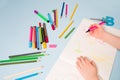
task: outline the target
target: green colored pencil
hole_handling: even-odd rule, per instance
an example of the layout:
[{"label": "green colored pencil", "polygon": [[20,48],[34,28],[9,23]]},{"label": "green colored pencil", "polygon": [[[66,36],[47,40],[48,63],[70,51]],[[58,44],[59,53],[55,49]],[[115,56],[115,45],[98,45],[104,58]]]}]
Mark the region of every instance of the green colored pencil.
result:
[{"label": "green colored pencil", "polygon": [[34,58],[29,57],[31,58],[19,58],[6,60],[0,60],[0,63],[6,62],[17,61],[27,60],[38,59],[38,57],[32,57]]},{"label": "green colored pencil", "polygon": [[25,55],[14,56],[8,57],[11,59],[23,59],[28,58],[32,58],[37,57],[35,58],[48,55],[50,54],[44,54],[38,53],[40,54],[37,54]]},{"label": "green colored pencil", "polygon": [[64,37],[65,39],[74,31],[75,27],[73,28],[72,28],[68,34]]},{"label": "green colored pencil", "polygon": [[[33,52],[31,53],[27,53],[23,54],[13,55],[9,56],[9,58],[13,57],[22,56],[28,55],[39,54],[41,53],[42,55],[42,52]],[[43,51],[43,53],[44,53],[44,52]]]},{"label": "green colored pencil", "polygon": [[21,59],[23,60],[19,59],[7,60],[1,60],[0,62],[0,66],[3,65],[16,64],[24,63],[37,62],[38,58],[33,58],[35,59]]}]

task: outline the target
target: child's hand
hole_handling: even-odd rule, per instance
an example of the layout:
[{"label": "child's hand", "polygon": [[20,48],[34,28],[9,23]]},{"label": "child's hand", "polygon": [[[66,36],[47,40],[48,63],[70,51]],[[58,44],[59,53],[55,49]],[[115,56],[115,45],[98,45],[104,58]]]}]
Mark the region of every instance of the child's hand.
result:
[{"label": "child's hand", "polygon": [[79,57],[78,58],[76,64],[77,64],[77,68],[81,74],[84,78],[86,80],[98,80],[97,72],[97,68],[94,62],[87,59],[89,58],[85,57],[81,57],[83,56]]},{"label": "child's hand", "polygon": [[97,28],[96,29],[89,32],[90,35],[95,37],[96,38],[103,40],[104,35],[106,32],[103,27],[104,26],[102,26],[98,24],[94,24],[89,27],[91,27],[96,26]]}]

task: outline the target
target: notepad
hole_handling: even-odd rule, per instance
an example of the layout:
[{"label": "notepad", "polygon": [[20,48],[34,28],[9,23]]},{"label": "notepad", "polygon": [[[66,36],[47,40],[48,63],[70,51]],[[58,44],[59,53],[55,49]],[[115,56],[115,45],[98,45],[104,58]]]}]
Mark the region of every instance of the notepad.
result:
[{"label": "notepad", "polygon": [[[100,79],[101,80],[109,80],[112,69],[112,67],[114,60],[117,49],[106,43],[89,35],[89,33],[85,33],[88,29],[88,28],[91,24],[96,23],[92,21],[87,19],[83,19],[79,26],[78,27],[76,31],[67,44],[63,51],[58,59],[55,64],[50,71],[47,77],[46,76],[46,80],[84,80],[84,79],[78,71],[76,67],[76,63],[77,57],[82,56],[86,56],[88,57],[95,62],[98,68],[98,72]],[[113,27],[105,26],[106,31],[107,31],[115,35],[120,36],[120,30],[118,30]]]}]

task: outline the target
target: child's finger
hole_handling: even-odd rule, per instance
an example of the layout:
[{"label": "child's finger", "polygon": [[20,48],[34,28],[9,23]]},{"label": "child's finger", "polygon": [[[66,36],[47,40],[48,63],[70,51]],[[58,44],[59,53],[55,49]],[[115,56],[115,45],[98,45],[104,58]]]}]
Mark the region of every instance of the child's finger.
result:
[{"label": "child's finger", "polygon": [[80,59],[78,60],[80,60],[82,65],[86,64],[85,63],[84,57],[82,56],[78,58]]},{"label": "child's finger", "polygon": [[82,68],[84,66],[85,62],[83,59],[83,56],[80,56],[77,60],[77,64]]},{"label": "child's finger", "polygon": [[82,68],[80,62],[78,61],[76,62],[77,68]]},{"label": "child's finger", "polygon": [[97,66],[96,65],[94,61],[91,61],[91,63],[93,66]]},{"label": "child's finger", "polygon": [[81,73],[81,68],[77,62],[76,63],[77,65],[76,66],[79,72],[80,71]]}]

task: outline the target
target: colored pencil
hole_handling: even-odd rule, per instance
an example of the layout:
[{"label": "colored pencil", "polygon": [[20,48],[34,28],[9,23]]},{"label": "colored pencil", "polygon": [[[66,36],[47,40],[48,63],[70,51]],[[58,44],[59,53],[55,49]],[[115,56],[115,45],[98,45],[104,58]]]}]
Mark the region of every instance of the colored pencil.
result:
[{"label": "colored pencil", "polygon": [[41,66],[27,70],[25,70],[25,71],[14,74],[4,77],[4,79],[8,79],[16,76],[28,73],[38,70],[40,70],[44,68],[44,66]]},{"label": "colored pencil", "polygon": [[54,18],[54,23],[56,26],[56,10],[53,10]]},{"label": "colored pencil", "polygon": [[62,32],[59,36],[60,39],[69,28],[73,23],[75,21],[71,21]]},{"label": "colored pencil", "polygon": [[58,26],[58,9],[56,9],[56,29]]},{"label": "colored pencil", "polygon": [[22,59],[18,59],[6,60],[1,60],[0,62],[0,66],[3,65],[15,64],[28,63],[33,62],[37,62],[38,58],[34,57],[35,58],[30,59],[32,58]]},{"label": "colored pencil", "polygon": [[66,11],[65,14],[67,18],[68,12],[68,4],[66,4]]},{"label": "colored pencil", "polygon": [[24,76],[16,79],[14,80],[21,80],[25,79],[36,76],[40,74],[42,74],[42,72],[38,72],[40,73],[35,73]]},{"label": "colored pencil", "polygon": [[63,2],[62,9],[61,10],[61,14],[60,18],[62,18],[64,9],[65,2]]},{"label": "colored pencil", "polygon": [[34,52],[22,54],[16,55],[12,55],[8,57],[10,58],[21,56],[30,55],[36,54],[45,53],[45,51],[40,51],[38,52]]},{"label": "colored pencil", "polygon": [[47,56],[49,54],[42,54],[40,53],[38,54],[26,55],[19,56],[15,57],[10,57],[10,59],[22,59],[33,58],[37,58],[43,56]]},{"label": "colored pencil", "polygon": [[70,19],[71,21],[75,13],[77,8],[78,8],[78,4],[76,4],[72,13],[70,17]]},{"label": "colored pencil", "polygon": [[72,28],[68,34],[64,37],[65,39],[75,30],[75,26],[74,28]]}]

